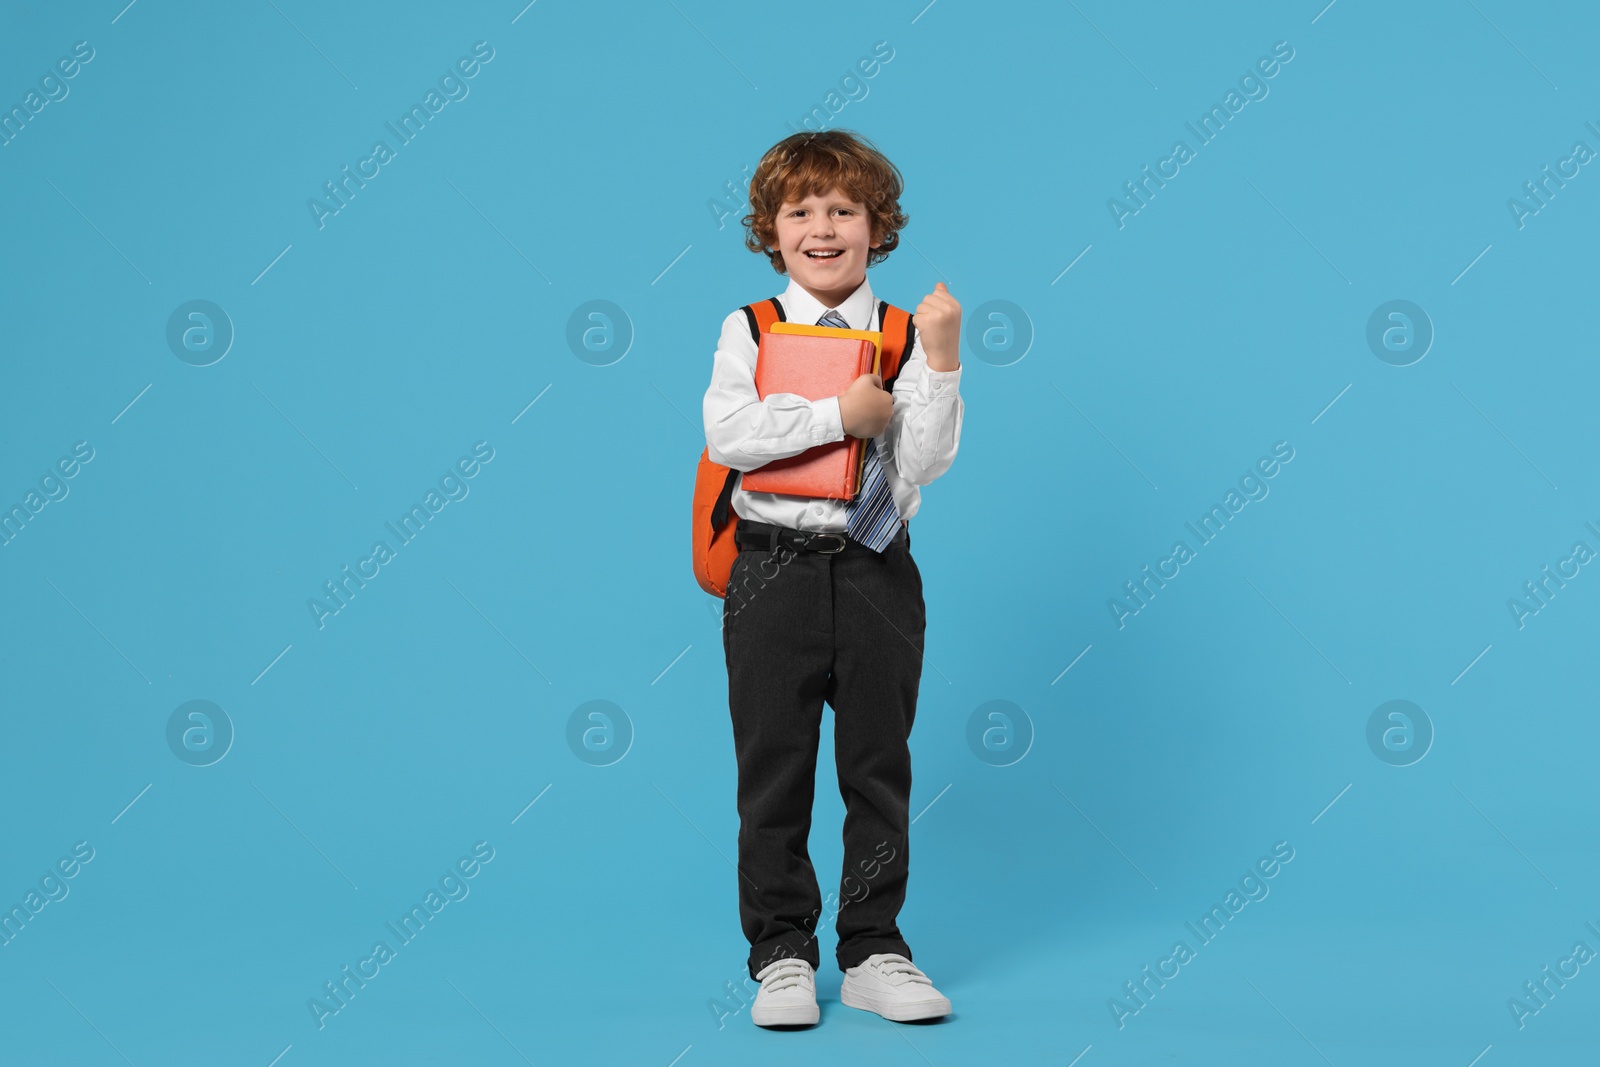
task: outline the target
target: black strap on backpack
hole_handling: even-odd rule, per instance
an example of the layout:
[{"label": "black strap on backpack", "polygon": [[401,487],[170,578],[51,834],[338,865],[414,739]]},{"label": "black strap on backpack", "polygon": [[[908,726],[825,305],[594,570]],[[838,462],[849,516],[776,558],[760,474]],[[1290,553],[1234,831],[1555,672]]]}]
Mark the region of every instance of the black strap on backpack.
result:
[{"label": "black strap on backpack", "polygon": [[[884,380],[883,388],[891,393],[900,371],[911,356],[915,339],[914,315],[908,312],[906,334],[899,361],[894,375]],[[881,332],[889,305],[887,301],[879,300],[879,328]]]},{"label": "black strap on backpack", "polygon": [[[752,305],[746,305],[742,309],[746,317],[753,341],[759,346],[760,340],[760,334],[758,322]],[[778,299],[775,297],[768,300],[775,310],[777,321],[787,321],[786,315],[782,306]]]},{"label": "black strap on backpack", "polygon": [[[726,522],[731,509],[731,499],[739,473],[736,469],[730,468],[720,493],[711,513],[710,522],[713,531],[720,529]],[[759,325],[752,305],[745,305],[742,309],[747,321],[753,341],[759,346],[760,340]],[[778,321],[787,321],[783,307],[779,300],[775,297],[769,299]]]},{"label": "black strap on backpack", "polygon": [[730,467],[724,485],[712,510],[710,524],[713,532],[719,529],[726,523],[731,507],[731,498],[739,471]]}]

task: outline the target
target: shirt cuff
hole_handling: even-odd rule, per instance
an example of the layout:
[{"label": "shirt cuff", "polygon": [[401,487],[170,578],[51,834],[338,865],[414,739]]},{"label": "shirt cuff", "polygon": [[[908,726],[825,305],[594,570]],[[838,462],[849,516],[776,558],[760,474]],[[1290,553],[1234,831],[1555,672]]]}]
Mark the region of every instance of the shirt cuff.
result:
[{"label": "shirt cuff", "polygon": [[962,365],[948,371],[938,371],[924,365],[923,378],[927,395],[931,398],[942,398],[958,394]]},{"label": "shirt cuff", "polygon": [[819,444],[841,441],[846,437],[843,428],[839,397],[835,395],[814,402],[814,408],[819,418],[818,428],[815,432],[820,432]]}]

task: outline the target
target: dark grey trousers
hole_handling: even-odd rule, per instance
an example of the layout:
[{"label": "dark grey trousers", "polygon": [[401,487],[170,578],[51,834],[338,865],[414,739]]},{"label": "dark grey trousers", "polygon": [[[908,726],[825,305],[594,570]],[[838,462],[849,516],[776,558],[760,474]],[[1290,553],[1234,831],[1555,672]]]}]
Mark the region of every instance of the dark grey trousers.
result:
[{"label": "dark grey trousers", "polygon": [[[906,895],[911,769],[909,747],[922,667],[925,615],[921,576],[910,551],[908,527],[881,555],[852,540],[837,554],[742,548],[734,563],[724,608],[723,631],[733,732],[738,766],[738,883],[741,926],[750,943],[750,976],[775,959],[793,956],[820,966],[816,927],[836,907],[837,963],[844,970],[876,952],[897,952],[912,958],[895,920]],[[838,898],[825,910],[808,850],[823,702],[834,712],[834,754],[844,806],[843,867]]]}]

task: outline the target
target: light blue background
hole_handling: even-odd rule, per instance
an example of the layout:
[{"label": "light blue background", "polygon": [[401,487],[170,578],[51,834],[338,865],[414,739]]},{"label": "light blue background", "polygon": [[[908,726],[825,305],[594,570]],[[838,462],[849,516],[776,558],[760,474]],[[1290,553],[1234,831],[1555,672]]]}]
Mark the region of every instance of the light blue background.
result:
[{"label": "light blue background", "polygon": [[[0,154],[5,205],[0,501],[9,509],[80,439],[95,456],[0,554],[4,671],[0,903],[10,906],[81,839],[96,855],[0,953],[3,1061],[30,1064],[668,1063],[1099,1064],[1538,1064],[1594,1048],[1600,979],[1586,966],[1519,1030],[1506,1003],[1600,924],[1594,781],[1597,577],[1586,567],[1520,629],[1506,603],[1600,524],[1594,456],[1593,257],[1600,196],[1587,166],[1519,230],[1506,202],[1600,123],[1591,9],[1473,0],[1409,4],[806,4],[345,4],[109,2],[0,14],[0,102],[11,107],[80,39],[96,54]],[[876,293],[910,309],[942,278],[974,320],[990,300],[1022,307],[1035,338],[1020,362],[964,344],[962,450],[913,523],[930,619],[914,750],[913,875],[901,927],[956,1014],[937,1026],[903,1026],[839,1006],[831,928],[822,935],[821,1027],[773,1034],[710,1007],[745,971],[736,904],[734,767],[716,601],[692,580],[687,528],[702,399],[720,319],[785,284],[711,205],[882,40],[894,56],[831,121],[872,137],[907,176],[905,246],[870,275]],[[479,840],[496,850],[469,887],[320,1031],[306,1005]],[[1280,440],[1294,460],[1123,629],[1106,605]],[[305,604],[481,440],[495,458],[321,630]],[[305,205],[480,40],[495,58],[321,230]],[[1122,229],[1105,205],[1282,40],[1295,57]],[[1108,1006],[1279,841],[1295,858],[1122,1029]],[[1425,359],[1398,368],[1367,347],[1368,316],[1394,298],[1420,304],[1437,332]],[[219,363],[191,367],[164,340],[169,315],[196,298],[225,308],[237,336]],[[173,709],[200,698],[224,708],[237,734],[220,762],[187,766],[165,741]],[[1392,767],[1367,746],[1368,717],[1395,698],[1420,705],[1437,734],[1421,762]],[[567,746],[568,717],[590,699],[617,703],[634,733],[623,759],[593,767]],[[997,768],[967,746],[968,718],[991,699],[1017,704],[1035,736],[1021,761]],[[625,356],[582,359],[567,344],[568,317],[591,299],[619,305],[635,335]],[[837,883],[841,813],[825,722],[812,850],[825,892]]]}]

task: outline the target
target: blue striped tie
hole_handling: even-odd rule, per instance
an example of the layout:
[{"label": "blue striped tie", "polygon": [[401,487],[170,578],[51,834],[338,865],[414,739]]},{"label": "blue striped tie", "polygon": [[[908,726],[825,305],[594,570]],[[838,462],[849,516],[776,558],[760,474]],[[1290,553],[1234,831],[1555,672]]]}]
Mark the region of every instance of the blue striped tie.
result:
[{"label": "blue striped tie", "polygon": [[[865,451],[861,484],[856,497],[846,503],[847,531],[850,537],[881,554],[898,532],[901,520],[873,439],[863,439]],[[818,325],[839,328],[849,328],[847,323],[835,310],[828,310],[818,321]]]}]

